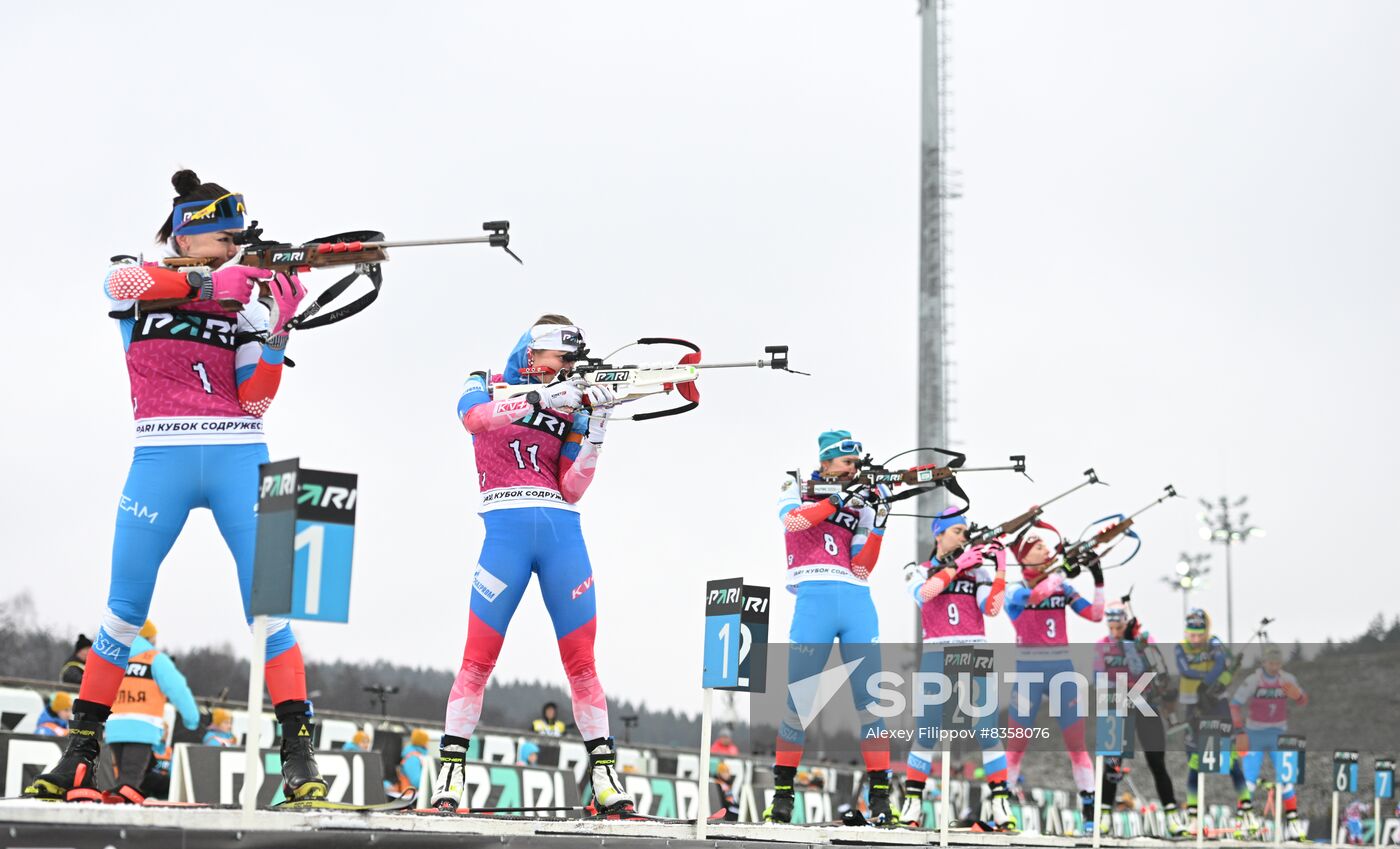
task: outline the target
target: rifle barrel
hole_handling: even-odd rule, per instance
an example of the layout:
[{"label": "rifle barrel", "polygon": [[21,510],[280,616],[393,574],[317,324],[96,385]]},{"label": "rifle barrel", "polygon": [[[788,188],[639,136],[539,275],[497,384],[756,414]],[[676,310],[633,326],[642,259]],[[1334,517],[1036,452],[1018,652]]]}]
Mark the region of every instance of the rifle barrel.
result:
[{"label": "rifle barrel", "polygon": [[750,368],[755,367],[760,368],[771,367],[771,363],[766,360],[759,360],[755,361],[743,361],[719,363],[702,363],[694,365],[696,368],[705,369],[734,368]]},{"label": "rifle barrel", "polygon": [[1092,470],[1090,470],[1089,477],[1067,490],[1041,503],[1039,506],[1043,512],[1043,508],[1075,492],[1084,487],[1098,482],[1097,477],[1092,474]]},{"label": "rifle barrel", "polygon": [[1147,510],[1175,496],[1174,490],[1169,486],[1168,493],[1160,497],[1132,514],[1127,517],[1127,520],[1132,520]]},{"label": "rifle barrel", "polygon": [[460,244],[490,243],[492,236],[480,236],[440,239],[385,241],[364,244],[371,246],[385,249],[403,247],[434,246]]},{"label": "rifle barrel", "polygon": [[996,471],[1001,471],[1005,470],[1014,471],[1020,471],[1021,467],[1014,465],[1008,465],[1006,466],[978,467],[967,467],[954,469],[955,473],[975,472]]}]

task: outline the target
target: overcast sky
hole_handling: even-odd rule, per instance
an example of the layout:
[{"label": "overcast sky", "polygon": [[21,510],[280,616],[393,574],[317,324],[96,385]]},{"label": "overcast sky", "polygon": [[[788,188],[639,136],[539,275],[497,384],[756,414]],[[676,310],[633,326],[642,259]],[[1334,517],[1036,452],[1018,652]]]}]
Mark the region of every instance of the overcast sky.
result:
[{"label": "overcast sky", "polygon": [[[128,469],[133,430],[121,344],[99,290],[109,255],[143,251],[170,206],[169,174],[180,166],[241,192],[270,235],[293,240],[372,226],[398,238],[474,235],[483,219],[509,218],[524,268],[480,246],[396,251],[379,303],[359,318],[294,337],[280,395],[267,417],[272,457],[300,456],[306,465],[361,475],[351,624],[297,626],[307,655],[456,667],[464,640],[471,573],[483,537],[469,441],[453,410],[468,371],[501,367],[510,344],[540,312],[562,311],[584,326],[598,351],[648,334],[691,337],[711,359],[757,358],[765,344],[786,343],[807,377],[753,371],[706,374],[701,409],[682,418],[614,426],[583,511],[599,597],[598,666],[609,693],[692,710],[698,706],[703,582],[734,575],[779,588],[785,559],[774,500],[784,470],[813,465],[817,432],[846,426],[880,456],[915,445],[920,23],[913,2],[586,3],[23,4],[8,10],[0,40],[9,129],[0,137],[0,215],[14,305],[3,341],[9,388],[0,436],[3,593],[31,591],[48,623],[93,634],[105,603],[115,505]],[[1144,554],[1111,577],[1112,594],[1136,585],[1139,612],[1162,637],[1179,636],[1181,600],[1161,583],[1182,551],[1201,551],[1195,497],[1249,493],[1252,520],[1270,533],[1236,552],[1236,635],[1269,615],[1276,639],[1355,635],[1376,612],[1394,615],[1400,584],[1384,543],[1394,518],[1397,200],[1400,196],[1400,6],[1387,2],[1118,3],[958,2],[951,11],[954,167],[964,196],[952,205],[954,444],[980,465],[1027,453],[1036,484],[1002,474],[966,478],[978,519],[1003,520],[1095,468],[1113,485],[1067,501],[1048,518],[1074,530],[1102,514],[1141,506],[1170,481],[1189,497],[1143,517]],[[207,512],[196,513],[164,566],[151,614],[168,646],[245,640],[233,565]],[[515,617],[497,675],[564,681],[544,606],[532,590]],[[912,606],[900,592],[899,567],[914,554],[914,520],[894,520],[873,582],[886,642],[912,636]],[[1223,554],[1200,601],[1224,621]],[[773,634],[785,636],[792,597],[778,593]],[[1076,622],[1074,639],[1098,639],[1102,626]]]}]

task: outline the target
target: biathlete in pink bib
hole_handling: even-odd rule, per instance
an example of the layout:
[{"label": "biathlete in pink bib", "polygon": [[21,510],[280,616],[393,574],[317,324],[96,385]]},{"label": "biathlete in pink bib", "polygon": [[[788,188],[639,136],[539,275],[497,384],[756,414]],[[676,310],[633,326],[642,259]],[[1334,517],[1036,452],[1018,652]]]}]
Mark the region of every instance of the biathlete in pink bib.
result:
[{"label": "biathlete in pink bib", "polygon": [[[67,751],[58,765],[27,788],[26,794],[43,797],[89,798],[92,794],[98,739],[126,673],[132,643],[146,620],[159,569],[193,509],[209,508],[232,555],[246,615],[250,599],[256,533],[259,465],[268,461],[262,420],[278,389],[289,330],[285,327],[305,293],[297,277],[236,265],[245,213],[243,198],[186,170],[171,179],[177,193],[171,214],[157,234],[169,255],[202,260],[196,267],[176,269],[130,257],[117,257],[104,280],[104,294],[119,331],[129,376],[136,443],[130,470],[119,500],[107,608],[92,646],[76,703]],[[270,621],[266,659],[266,684],[283,730],[283,774],[288,797],[310,798],[326,794],[312,754],[303,657],[286,619]],[[138,789],[123,785],[105,794],[111,802],[141,802]],[[152,727],[152,745],[162,736],[159,724]],[[267,293],[255,299],[255,282],[264,285]]]},{"label": "biathlete in pink bib", "polygon": [[1009,592],[1005,611],[1013,623],[1018,650],[1015,672],[1037,676],[1028,683],[1019,679],[1012,688],[1008,724],[1007,755],[1010,781],[1015,784],[1030,738],[1026,730],[1034,726],[1042,701],[1049,697],[1071,763],[1074,782],[1080,792],[1086,834],[1093,829],[1094,767],[1085,745],[1085,723],[1077,703],[1078,689],[1068,675],[1056,681],[1056,675],[1075,672],[1068,643],[1067,609],[1092,622],[1102,621],[1105,607],[1102,568],[1096,559],[1088,566],[1096,587],[1092,603],[1064,581],[1063,573],[1047,573],[1053,552],[1038,534],[1032,533],[1008,547],[1020,565],[1025,584]]},{"label": "biathlete in pink bib", "polygon": [[[571,690],[574,720],[590,754],[590,781],[597,810],[617,813],[633,806],[615,770],[616,757],[604,691],[595,671],[596,587],[576,505],[592,482],[615,396],[607,387],[587,386],[567,378],[568,369],[584,348],[583,332],[562,315],[543,315],[517,342],[502,373],[490,380],[481,371],[470,376],[458,401],[457,415],[472,437],[486,535],[472,581],[467,639],[462,662],[449,697],[432,806],[455,811],[465,792],[464,760],[469,739],[480,720],[484,693],[511,619],[533,576],[537,576]],[[495,384],[539,384],[528,394],[496,398],[491,387]]]},{"label": "biathlete in pink bib", "polygon": [[[954,564],[930,573],[931,562],[913,563],[906,567],[906,585],[921,613],[924,645],[919,670],[927,674],[944,673],[944,646],[963,646],[987,642],[985,618],[998,615],[1004,606],[1006,583],[1006,551],[999,541],[967,548],[968,526],[963,515],[942,515],[932,521],[936,559],[957,554]],[[989,791],[990,823],[1000,831],[1018,828],[1010,803],[1011,795],[1007,785],[1007,762],[997,724],[996,691],[988,688],[986,675],[972,676],[971,704],[993,708],[976,721],[976,739],[982,750],[984,771]],[[923,794],[938,743],[945,705],[923,706],[915,740],[908,756],[904,798],[899,819],[905,825],[919,826],[923,818]]]},{"label": "biathlete in pink bib", "polygon": [[[860,661],[851,676],[856,708],[861,717],[860,740],[870,786],[869,804],[873,819],[882,824],[898,819],[889,804],[889,744],[883,720],[867,710],[874,699],[863,685],[855,684],[880,669],[878,619],[867,582],[878,560],[887,512],[882,493],[854,481],[863,446],[847,430],[827,431],[819,437],[820,470],[810,478],[848,483],[840,494],[821,498],[805,492],[804,481],[794,472],[783,481],[777,515],[782,524],[787,555],[786,587],[797,596],[790,632],[789,682],[819,674],[825,666],[833,642],[840,641],[843,662]],[[804,750],[805,732],[790,694],[776,744],[775,796],[763,815],[769,820],[790,823],[795,799],[793,783]]]}]

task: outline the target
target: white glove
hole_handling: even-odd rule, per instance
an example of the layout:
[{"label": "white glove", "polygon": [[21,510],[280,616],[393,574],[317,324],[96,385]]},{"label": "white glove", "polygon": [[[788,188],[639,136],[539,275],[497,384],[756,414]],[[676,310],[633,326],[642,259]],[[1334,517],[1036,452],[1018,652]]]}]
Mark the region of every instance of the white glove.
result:
[{"label": "white glove", "polygon": [[571,381],[549,385],[539,390],[541,406],[548,409],[559,410],[571,410],[576,409],[582,405],[582,393],[577,385]]},{"label": "white glove", "polygon": [[599,445],[604,441],[610,410],[606,407],[589,411],[588,441],[595,445]]},{"label": "white glove", "polygon": [[617,398],[616,392],[610,387],[603,385],[587,385],[583,391],[583,396],[592,408],[602,408],[610,406],[616,402]]}]

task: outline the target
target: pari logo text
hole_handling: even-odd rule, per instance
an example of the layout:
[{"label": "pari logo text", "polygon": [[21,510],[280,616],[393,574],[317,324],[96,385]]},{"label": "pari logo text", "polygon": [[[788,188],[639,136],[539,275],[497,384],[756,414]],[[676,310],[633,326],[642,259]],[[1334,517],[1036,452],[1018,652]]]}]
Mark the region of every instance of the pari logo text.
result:
[{"label": "pari logo text", "polygon": [[260,490],[260,499],[274,497],[291,495],[296,492],[296,485],[297,475],[295,471],[282,474],[264,476],[261,481]]},{"label": "pari logo text", "polygon": [[708,591],[706,602],[707,605],[740,603],[741,598],[741,587],[732,587],[725,589],[719,589]]}]

